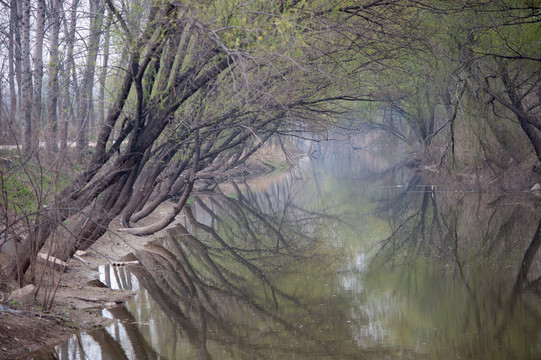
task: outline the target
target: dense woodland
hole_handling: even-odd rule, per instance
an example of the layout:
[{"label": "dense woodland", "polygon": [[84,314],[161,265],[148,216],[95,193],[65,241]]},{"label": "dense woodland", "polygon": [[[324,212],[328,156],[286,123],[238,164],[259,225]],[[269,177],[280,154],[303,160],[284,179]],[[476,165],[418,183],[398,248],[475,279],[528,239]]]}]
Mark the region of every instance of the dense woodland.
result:
[{"label": "dense woodland", "polygon": [[[106,232],[111,221],[119,216],[126,232],[144,237],[167,227],[182,210],[195,187],[212,187],[223,173],[243,163],[268,141],[282,145],[296,137],[325,139],[331,134],[346,136],[372,132],[383,133],[402,149],[447,175],[472,174],[482,171],[496,178],[513,169],[522,169],[524,177],[537,171],[541,154],[541,0],[466,0],[444,1],[422,0],[278,0],[260,1],[226,0],[181,1],[143,0],[0,0],[0,189],[1,243],[17,240],[16,250],[3,268],[3,276],[22,281],[23,275],[48,239],[54,244],[54,255],[68,260],[78,249],[86,249]],[[173,201],[168,214],[156,222],[141,224],[164,201]]]}]

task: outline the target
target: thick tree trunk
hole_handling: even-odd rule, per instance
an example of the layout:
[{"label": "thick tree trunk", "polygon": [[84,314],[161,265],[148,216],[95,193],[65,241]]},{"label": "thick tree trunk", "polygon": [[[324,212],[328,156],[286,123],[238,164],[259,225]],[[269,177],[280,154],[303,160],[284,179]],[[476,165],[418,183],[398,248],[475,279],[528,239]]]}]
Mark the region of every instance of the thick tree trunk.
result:
[{"label": "thick tree trunk", "polygon": [[521,127],[527,136],[531,143],[539,160],[541,161],[541,131],[530,123],[528,120],[518,115],[519,122]]},{"label": "thick tree trunk", "polygon": [[69,237],[60,240],[59,246],[57,246],[53,256],[67,261],[78,250],[86,250],[100,237],[106,232],[110,223],[120,212],[129,199],[132,182],[134,177],[133,174],[125,174],[114,185],[109,188],[97,199],[84,217],[76,224],[71,232],[75,235],[75,238]]},{"label": "thick tree trunk", "polygon": [[[135,184],[134,194],[135,195],[122,211],[122,222],[124,227],[130,227],[130,223],[134,214],[142,209],[147,202],[154,191],[158,176],[164,171],[179,148],[179,144],[178,144],[169,150],[165,150],[162,156],[156,159],[154,166],[145,173],[145,176],[141,176]],[[174,168],[178,169],[175,178],[178,178],[180,174],[187,167],[193,156],[193,153],[184,157],[186,158],[181,161],[179,160],[174,162]],[[165,181],[170,183],[170,185],[165,193],[163,199],[167,198],[169,195],[169,189],[173,183],[173,179],[166,179]],[[179,143],[186,138],[188,134],[184,134],[179,139]],[[151,207],[151,209],[147,214],[156,209]]]},{"label": "thick tree trunk", "polygon": [[77,80],[75,72],[74,52],[77,18],[77,12],[79,0],[73,0],[71,5],[69,22],[64,20],[64,28],[66,48],[66,61],[60,63],[62,70],[59,74],[62,78],[61,100],[62,104],[59,125],[59,139],[61,152],[65,152],[67,148],[69,123],[74,121],[73,94],[77,94]]},{"label": "thick tree trunk", "polygon": [[90,18],[91,23],[87,57],[80,90],[80,95],[78,100],[77,115],[77,152],[80,161],[83,157],[87,149],[89,140],[88,136],[91,119],[90,118],[91,112],[89,107],[93,107],[92,96],[93,84],[100,39],[102,30],[103,16],[105,8],[104,3],[99,0],[90,0],[90,13],[95,15]]},{"label": "thick tree trunk", "polygon": [[168,213],[160,220],[150,225],[138,228],[122,229],[126,232],[138,236],[144,236],[152,234],[163,229],[172,223],[176,217],[184,207],[191,193],[193,186],[193,181],[189,181],[185,188],[182,196]]}]

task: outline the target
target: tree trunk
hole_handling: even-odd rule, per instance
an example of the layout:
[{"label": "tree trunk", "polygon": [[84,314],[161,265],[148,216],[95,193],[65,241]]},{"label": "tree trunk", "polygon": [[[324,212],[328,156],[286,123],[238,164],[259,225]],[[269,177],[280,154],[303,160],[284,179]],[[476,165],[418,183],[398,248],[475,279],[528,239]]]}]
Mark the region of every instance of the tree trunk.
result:
[{"label": "tree trunk", "polygon": [[21,49],[22,67],[21,71],[22,75],[21,84],[21,99],[22,121],[22,142],[23,154],[27,157],[31,156],[32,150],[32,75],[30,63],[30,0],[21,0],[20,6],[22,10],[21,27],[22,31],[21,38]]},{"label": "tree trunk", "polygon": [[108,71],[107,71],[109,56],[110,34],[111,36],[110,28],[112,20],[112,12],[108,11],[103,48],[102,68],[101,70],[99,82],[100,87],[99,90],[98,118],[100,126],[104,121],[105,117],[105,92],[106,80]]},{"label": "tree trunk", "polygon": [[59,12],[62,6],[62,0],[53,0],[52,4],[50,22],[50,47],[49,72],[49,76],[47,100],[47,119],[46,136],[47,150],[52,153],[58,152],[57,124],[58,118],[58,113],[57,108],[59,87],[58,83],[59,63],[59,54],[58,50],[59,44],[59,35],[60,21]]},{"label": "tree trunk", "polygon": [[17,0],[11,0],[10,25],[10,40],[8,44],[8,50],[9,62],[8,66],[10,99],[10,105],[8,119],[8,126],[10,130],[14,126],[17,110],[17,102],[16,81],[16,73],[15,69],[16,59],[16,53],[20,51],[15,49],[20,47],[16,40],[20,38],[17,9]]},{"label": "tree trunk", "polygon": [[534,126],[530,124],[527,120],[520,116],[518,116],[519,122],[521,127],[528,137],[534,149],[538,159],[541,161],[541,132]]},{"label": "tree trunk", "polygon": [[431,143],[433,135],[434,137],[435,119],[436,101],[432,98],[427,86],[427,88],[425,91],[425,96],[428,108],[427,121],[428,122],[426,128],[427,132],[425,136],[424,141],[425,146],[429,146]]},{"label": "tree trunk", "polygon": [[105,10],[104,3],[99,0],[90,0],[90,13],[95,15],[90,18],[91,23],[87,58],[83,75],[77,109],[77,155],[81,161],[88,146],[89,138],[88,140],[90,117],[90,107],[93,106],[92,99],[92,92],[97,58],[102,27],[104,10]]},{"label": "tree trunk", "polygon": [[69,70],[65,69],[67,65],[69,69],[69,64],[64,65],[63,63],[60,63],[59,72],[59,80],[60,78],[63,85],[61,91],[60,103],[59,130],[59,142],[60,150],[63,154],[66,151],[67,147],[68,129],[69,121],[72,112],[70,95],[69,91],[70,83],[70,77]]},{"label": "tree trunk", "polygon": [[507,67],[500,60],[499,65],[502,81],[505,87],[505,91],[509,97],[510,103],[503,99],[500,102],[515,113],[519,121],[520,125],[532,144],[538,159],[541,161],[541,119],[536,115],[534,111],[529,112],[525,110],[523,102],[525,95],[519,96],[519,90],[516,83],[511,80]]},{"label": "tree trunk", "polygon": [[77,80],[75,72],[74,51],[77,17],[77,11],[79,0],[73,0],[71,6],[69,28],[68,25],[68,21],[64,21],[64,28],[66,48],[66,61],[61,63],[63,69],[61,73],[63,81],[62,92],[62,108],[60,124],[60,148],[63,153],[67,149],[68,133],[69,124],[74,118],[74,110],[71,90],[72,88],[73,94],[77,94]]},{"label": "tree trunk", "polygon": [[21,42],[22,8],[22,4],[21,0],[11,0],[11,13],[12,21],[11,25],[13,26],[13,38],[10,40],[14,41],[15,71],[15,75],[16,85],[18,90],[17,97],[18,108],[15,116],[21,111],[22,101],[22,94],[21,90],[22,86],[22,52],[21,54],[22,46]]},{"label": "tree trunk", "polygon": [[31,115],[32,119],[32,131],[33,145],[39,150],[40,132],[41,125],[42,99],[43,67],[43,47],[45,28],[45,0],[37,0],[36,26],[33,61],[33,90],[32,111]]},{"label": "tree trunk", "polygon": [[[8,115],[4,112],[4,107],[0,105],[0,144],[6,143],[5,142],[5,137],[7,126],[8,119]],[[0,91],[0,104],[3,104],[4,100],[2,91]],[[4,80],[0,78],[0,88],[1,90],[4,86],[3,81]],[[4,62],[1,69],[2,73],[4,72],[5,62]]]}]

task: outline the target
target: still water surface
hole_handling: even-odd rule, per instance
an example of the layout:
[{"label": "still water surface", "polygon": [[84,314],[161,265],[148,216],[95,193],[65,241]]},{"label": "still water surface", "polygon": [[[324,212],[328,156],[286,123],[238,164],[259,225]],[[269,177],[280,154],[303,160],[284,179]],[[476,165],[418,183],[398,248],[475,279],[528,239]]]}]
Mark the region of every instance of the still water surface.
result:
[{"label": "still water surface", "polygon": [[289,175],[260,186],[241,187],[230,197],[219,193],[200,193],[183,222],[146,250],[135,254],[144,266],[122,268],[102,267],[101,281],[112,287],[139,290],[138,295],[123,306],[103,310],[103,314],[116,320],[109,328],[75,335],[68,343],[56,347],[53,352],[58,359],[464,359],[541,359],[541,263],[538,251],[541,241],[540,212],[529,194],[507,195],[450,191],[438,186],[426,186],[420,178],[397,163],[359,151],[352,152],[336,149],[313,159],[302,159],[300,169]]}]

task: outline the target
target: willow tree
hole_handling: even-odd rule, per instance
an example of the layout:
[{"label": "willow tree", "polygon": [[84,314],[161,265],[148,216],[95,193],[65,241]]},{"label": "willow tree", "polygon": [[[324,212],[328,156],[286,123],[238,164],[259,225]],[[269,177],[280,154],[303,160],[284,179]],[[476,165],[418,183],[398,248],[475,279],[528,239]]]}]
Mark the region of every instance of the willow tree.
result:
[{"label": "willow tree", "polygon": [[541,104],[539,94],[541,86],[541,52],[540,41],[541,22],[539,16],[541,9],[538,1],[456,1],[417,1],[410,5],[419,12],[424,20],[422,25],[428,35],[429,51],[414,58],[431,75],[427,83],[432,89],[434,84],[444,85],[439,91],[442,96],[438,105],[446,108],[447,115],[442,127],[449,126],[447,131],[440,131],[448,139],[454,160],[456,143],[460,141],[466,158],[474,158],[479,163],[484,162],[499,168],[493,169],[496,173],[514,163],[519,163],[528,157],[528,151],[534,150],[538,160],[541,155]]},{"label": "willow tree", "polygon": [[[57,248],[56,255],[67,259],[78,249],[87,248],[105,232],[113,219],[120,215],[126,231],[136,235],[147,235],[166,228],[183,208],[194,187],[211,183],[221,174],[246,160],[273,135],[302,133],[321,130],[333,124],[334,116],[343,111],[342,102],[356,100],[351,89],[342,88],[339,83],[348,79],[352,66],[343,66],[358,50],[360,40],[370,47],[375,43],[368,33],[364,39],[356,39],[351,29],[370,29],[374,24],[368,19],[371,12],[382,17],[391,2],[376,1],[366,6],[316,1],[278,1],[274,2],[208,1],[187,4],[161,1],[145,3],[135,12],[119,11],[122,4],[107,0],[106,4],[115,19],[115,36],[122,39],[125,46],[122,59],[111,55],[111,63],[118,69],[112,101],[97,134],[96,145],[89,159],[83,159],[81,172],[40,210],[31,231],[20,234],[24,241],[5,269],[13,277],[20,276],[26,270],[35,254],[60,227],[67,228],[63,241]],[[137,224],[166,200],[174,201],[167,215],[146,226]],[[377,63],[377,55],[365,64]]]}]

